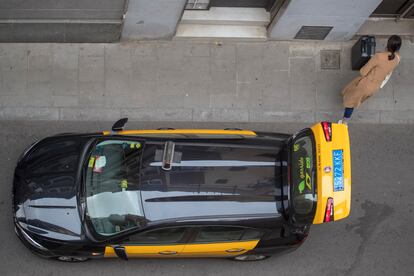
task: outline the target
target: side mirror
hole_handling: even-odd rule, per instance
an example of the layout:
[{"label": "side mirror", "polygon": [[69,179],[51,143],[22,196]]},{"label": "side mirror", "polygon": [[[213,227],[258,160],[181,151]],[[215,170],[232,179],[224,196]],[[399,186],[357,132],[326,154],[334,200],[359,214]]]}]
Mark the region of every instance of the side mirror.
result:
[{"label": "side mirror", "polygon": [[123,118],[119,120],[114,123],[112,127],[112,131],[116,132],[117,131],[122,131],[128,120],[128,118]]},{"label": "side mirror", "polygon": [[114,250],[116,254],[119,258],[127,261],[128,259],[128,258],[125,247],[121,246],[116,246],[115,245]]}]

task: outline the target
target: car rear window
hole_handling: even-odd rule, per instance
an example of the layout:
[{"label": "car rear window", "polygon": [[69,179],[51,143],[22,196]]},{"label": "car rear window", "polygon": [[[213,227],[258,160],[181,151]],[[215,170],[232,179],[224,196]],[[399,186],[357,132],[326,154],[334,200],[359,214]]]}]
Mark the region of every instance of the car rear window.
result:
[{"label": "car rear window", "polygon": [[292,204],[296,217],[311,215],[314,211],[314,208],[316,204],[315,179],[314,166],[315,168],[314,145],[311,134],[307,135],[306,134],[300,136],[293,141],[291,152],[291,188]]}]

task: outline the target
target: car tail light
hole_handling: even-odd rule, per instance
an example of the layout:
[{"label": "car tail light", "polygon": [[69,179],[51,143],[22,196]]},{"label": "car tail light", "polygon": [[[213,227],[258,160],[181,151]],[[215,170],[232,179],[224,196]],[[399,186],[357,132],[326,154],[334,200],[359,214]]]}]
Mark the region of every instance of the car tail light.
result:
[{"label": "car tail light", "polygon": [[324,222],[329,222],[334,220],[334,216],[333,207],[334,209],[333,202],[334,204],[333,198],[328,198],[327,202],[325,215]]},{"label": "car tail light", "polygon": [[332,139],[332,123],[328,122],[321,122],[326,141],[330,142]]}]

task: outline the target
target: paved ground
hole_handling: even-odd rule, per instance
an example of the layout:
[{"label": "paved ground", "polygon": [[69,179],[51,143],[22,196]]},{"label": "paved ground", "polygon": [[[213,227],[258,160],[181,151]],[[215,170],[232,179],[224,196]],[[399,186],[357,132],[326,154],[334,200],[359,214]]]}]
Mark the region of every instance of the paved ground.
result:
[{"label": "paved ground", "polygon": [[[1,136],[0,141],[0,177],[1,181],[0,206],[0,275],[137,275],[314,275],[414,275],[414,242],[413,233],[414,225],[413,214],[414,204],[412,200],[414,196],[413,177],[414,150],[413,145],[414,127],[404,125],[375,125],[355,124],[350,126],[352,154],[353,185],[352,196],[352,210],[349,218],[339,222],[313,226],[310,236],[303,246],[293,253],[259,262],[243,263],[214,259],[161,260],[132,260],[128,262],[117,260],[99,260],[78,264],[69,264],[45,260],[32,255],[15,236],[12,225],[10,192],[14,165],[19,155],[25,147],[35,140],[51,134],[70,131],[86,131],[108,129],[111,123],[81,122],[16,122],[0,121]],[[160,127],[239,127],[270,131],[294,132],[305,126],[297,124],[262,124],[194,123],[158,123],[151,126]],[[130,123],[129,128],[150,127],[148,123]]]},{"label": "paved ground", "polygon": [[[350,70],[350,49],[354,41],[345,43],[287,42],[276,41],[255,43],[229,42],[220,43],[181,41],[147,42],[116,44],[0,44],[0,119],[87,120],[113,120],[125,115],[135,120],[143,121],[268,122],[310,122],[327,119],[336,121],[341,115],[341,102],[340,91],[357,73]],[[353,118],[354,122],[369,123],[414,123],[414,96],[412,87],[414,82],[414,43],[405,40],[402,50],[402,62],[387,86],[368,102]],[[340,50],[341,66],[340,70],[321,70],[320,50]],[[377,48],[382,51],[384,41],[379,39]]]}]

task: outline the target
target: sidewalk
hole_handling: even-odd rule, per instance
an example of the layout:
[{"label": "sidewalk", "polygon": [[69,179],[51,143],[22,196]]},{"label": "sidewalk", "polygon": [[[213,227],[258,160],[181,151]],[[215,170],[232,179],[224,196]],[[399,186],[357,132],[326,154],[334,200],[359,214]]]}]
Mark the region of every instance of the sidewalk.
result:
[{"label": "sidewalk", "polygon": [[[358,73],[350,70],[350,49],[355,41],[345,43],[305,42],[225,42],[221,44],[208,42],[172,41],[168,42],[145,42],[122,44],[0,44],[0,119],[67,120],[92,120],[113,121],[125,116],[137,121],[272,122],[313,122],[323,120],[338,120],[342,114],[341,89]],[[385,88],[353,114],[352,121],[366,123],[414,123],[414,43],[405,40],[401,53],[402,61]],[[320,50],[340,50],[340,70],[321,70]],[[385,40],[377,41],[377,50],[383,50]]]}]

